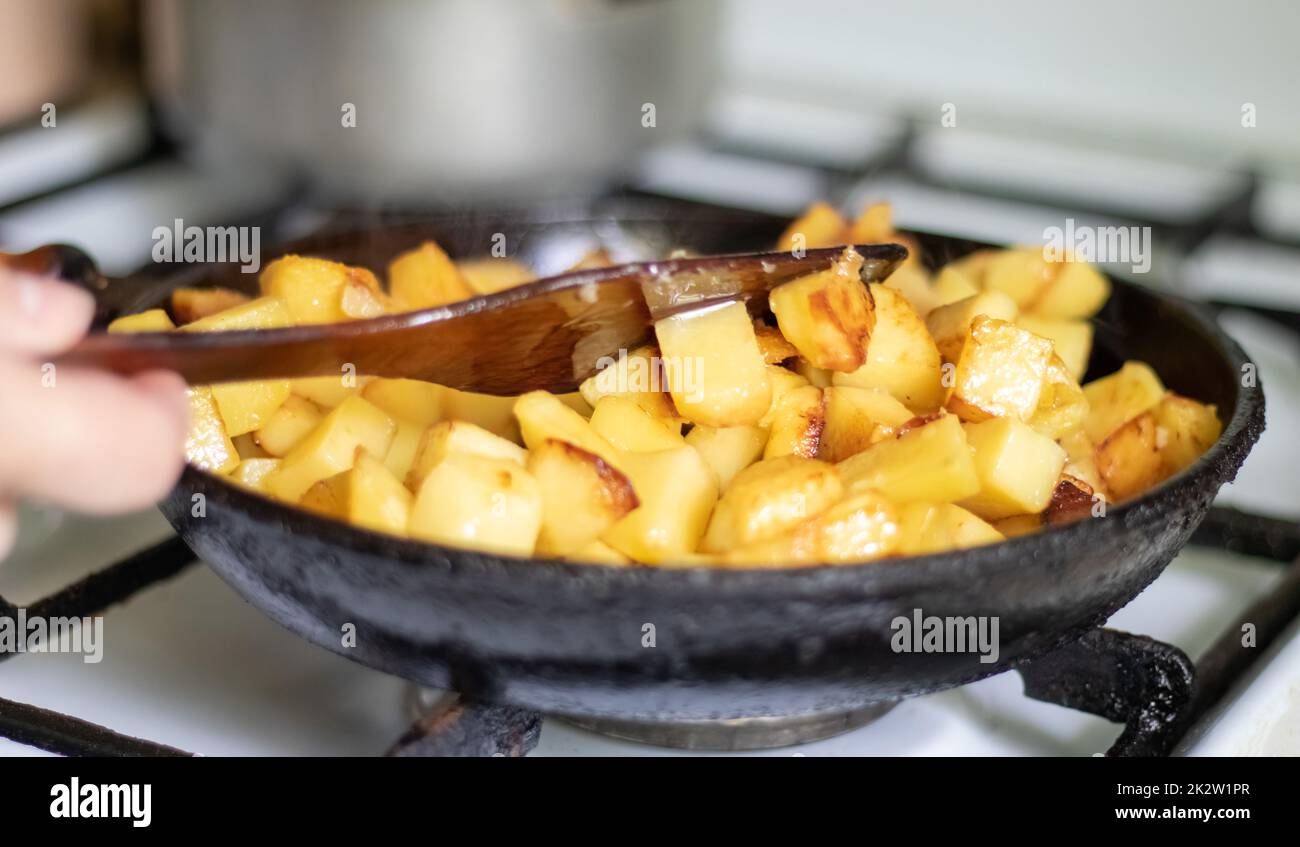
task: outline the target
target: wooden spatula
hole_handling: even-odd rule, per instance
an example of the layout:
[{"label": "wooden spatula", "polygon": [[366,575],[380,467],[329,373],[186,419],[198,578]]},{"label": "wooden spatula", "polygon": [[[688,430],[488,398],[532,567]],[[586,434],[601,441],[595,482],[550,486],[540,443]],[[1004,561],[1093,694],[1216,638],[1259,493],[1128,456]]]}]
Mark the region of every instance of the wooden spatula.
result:
[{"label": "wooden spatula", "polygon": [[[442,307],[348,322],[266,330],[195,333],[92,334],[55,362],[128,374],[155,369],[174,370],[192,384],[267,378],[337,375],[350,365],[354,374],[427,380],[459,389],[499,395],[516,395],[531,390],[570,391],[595,371],[597,360],[646,343],[654,320],[704,305],[740,299],[762,307],[768,292],[785,281],[830,267],[843,248],[807,250],[801,257],[789,252],[743,254],[633,263],[568,273]],[[0,265],[63,277],[98,292],[110,286],[83,252],[65,245],[50,245],[25,254],[0,254]],[[884,279],[908,254],[898,243],[855,246],[864,259],[861,274],[864,283]]]}]

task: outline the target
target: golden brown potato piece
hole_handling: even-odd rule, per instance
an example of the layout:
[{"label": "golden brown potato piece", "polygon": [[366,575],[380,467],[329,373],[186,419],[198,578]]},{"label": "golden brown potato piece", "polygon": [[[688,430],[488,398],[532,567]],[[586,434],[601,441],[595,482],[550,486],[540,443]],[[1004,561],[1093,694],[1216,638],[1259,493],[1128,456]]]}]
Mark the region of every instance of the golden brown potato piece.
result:
[{"label": "golden brown potato piece", "polygon": [[686,443],[696,449],[709,467],[714,471],[720,491],[725,491],[738,473],[761,458],[768,439],[768,432],[765,428],[754,426],[719,428],[696,425],[685,437]]},{"label": "golden brown potato piece", "polygon": [[846,249],[835,265],[828,270],[802,277],[779,286],[769,294],[769,304],[777,319],[781,333],[798,351],[801,356],[816,367],[843,372],[851,372],[862,366],[865,360],[867,342],[875,323],[874,304],[870,290],[861,280],[862,257],[854,251]]},{"label": "golden brown potato piece", "polygon": [[1010,323],[980,315],[972,321],[970,336],[963,348],[953,376],[954,383],[947,400],[946,407],[966,422],[976,422],[1006,415],[1025,422],[1031,417],[1038,405],[1052,352],[1052,343]]},{"label": "golden brown potato piece", "polygon": [[627,454],[624,464],[640,504],[606,531],[600,540],[637,562],[665,565],[684,564],[696,549],[707,525],[718,494],[714,473],[693,448],[684,446],[676,449],[652,453]]},{"label": "golden brown potato piece", "polygon": [[601,398],[612,395],[632,397],[648,414],[666,423],[670,421],[680,430],[683,420],[679,415],[666,388],[668,384],[663,368],[661,352],[656,345],[645,345],[615,359],[581,384],[580,395],[593,410]]},{"label": "golden brown potato piece", "polygon": [[537,481],[518,463],[478,456],[452,454],[432,468],[421,485],[412,508],[408,529],[410,536],[437,543],[523,557],[532,556],[542,523],[542,498]]},{"label": "golden brown potato piece", "polygon": [[717,504],[699,549],[706,553],[719,553],[772,539],[808,519],[820,514],[842,496],[843,486],[835,467],[820,461],[793,456],[762,460],[740,472]]},{"label": "golden brown potato piece", "polygon": [[1093,335],[1092,325],[1088,321],[1046,318],[1036,315],[1020,315],[1015,321],[1021,327],[1053,342],[1055,352],[1066,365],[1069,372],[1076,381],[1081,381],[1086,372],[1090,357]]},{"label": "golden brown potato piece", "polygon": [[1098,445],[1096,453],[1097,468],[1111,496],[1120,502],[1143,492],[1163,479],[1163,460],[1157,440],[1157,422],[1151,411],[1145,411],[1123,424]]},{"label": "golden brown potato piece", "polygon": [[833,463],[837,463],[861,452],[876,443],[895,436],[900,428],[913,418],[911,411],[885,392],[848,386],[833,386],[824,390],[825,406],[825,424],[821,436],[817,458]]},{"label": "golden brown potato piece", "polygon": [[171,293],[171,312],[180,324],[186,324],[245,303],[250,299],[247,295],[231,289],[217,287],[213,288],[178,288]]},{"label": "golden brown potato piece", "polygon": [[405,536],[413,499],[411,494],[381,461],[362,450],[350,469],[314,484],[304,495],[301,501],[301,506],[365,528]]},{"label": "golden brown potato piece", "polygon": [[881,441],[837,464],[846,485],[852,489],[871,488],[883,493],[896,503],[920,501],[935,502],[951,502],[977,494],[980,486],[966,434],[957,417],[950,415],[943,415],[894,438]]},{"label": "golden brown potato piece", "polygon": [[915,413],[922,414],[935,411],[943,401],[944,390],[941,381],[941,362],[939,352],[924,323],[909,303],[898,292],[874,282],[870,287],[875,307],[875,323],[867,348],[865,365],[850,373],[833,373],[833,384],[883,390],[897,399]]},{"label": "golden brown potato piece", "polygon": [[655,330],[662,353],[667,386],[677,412],[691,422],[720,427],[755,424],[767,413],[772,401],[772,388],[751,321],[744,305],[740,303],[729,304],[684,313],[656,321]]},{"label": "golden brown potato piece", "polygon": [[592,429],[620,450],[634,452],[652,452],[677,448],[685,445],[677,421],[658,418],[647,412],[634,397],[612,395],[601,398],[597,403],[589,421]]},{"label": "golden brown potato piece", "polygon": [[542,391],[534,391],[519,397],[513,404],[525,445],[533,449],[550,439],[567,442],[597,455],[613,466],[622,469],[622,453],[604,437],[594,430],[588,420],[553,395]]},{"label": "golden brown potato piece", "polygon": [[1055,275],[1057,267],[1043,258],[1043,251],[1039,248],[1025,248],[995,251],[984,260],[982,283],[984,289],[1000,291],[1010,297],[1022,311],[1032,311],[1035,304]]},{"label": "golden brown potato piece", "polygon": [[1049,362],[1038,404],[1028,423],[1036,431],[1050,438],[1059,439],[1085,426],[1089,412],[1088,400],[1061,358],[1053,354]]},{"label": "golden brown potato piece", "polygon": [[1004,540],[1004,536],[995,528],[967,510],[950,503],[912,502],[899,507],[899,528],[897,552],[903,555],[920,555],[979,546]]},{"label": "golden brown potato piece", "polygon": [[1097,313],[1110,297],[1110,284],[1108,279],[1089,263],[1078,261],[1065,261],[1049,263],[1051,278],[1047,285],[1041,289],[1030,310],[1034,313],[1045,318],[1058,319],[1086,319]]},{"label": "golden brown potato piece", "polygon": [[527,469],[536,480],[541,493],[543,512],[542,525],[537,541],[537,551],[540,555],[567,556],[595,541],[616,522],[638,506],[639,502],[631,483],[625,475],[594,454],[562,441],[549,439],[528,453]]},{"label": "golden brown potato piece", "polygon": [[755,334],[765,363],[771,365],[779,365],[783,362],[798,355],[798,350],[784,337],[779,329],[756,321],[754,324]]},{"label": "golden brown potato piece", "polygon": [[1109,500],[1109,494],[1097,469],[1096,460],[1096,446],[1085,430],[1080,429],[1058,439],[1058,442],[1067,454],[1067,461],[1062,474],[1067,474],[1086,483],[1093,492]]},{"label": "golden brown potato piece", "polygon": [[266,490],[279,499],[297,503],[305,492],[318,481],[350,469],[360,447],[375,456],[386,456],[396,428],[395,422],[385,413],[359,397],[351,396],[325,416],[321,423],[294,446],[283,459],[281,465],[265,479]]},{"label": "golden brown potato piece", "polygon": [[1043,523],[1051,525],[1071,522],[1080,518],[1091,517],[1094,503],[1094,491],[1085,481],[1063,473],[1053,492],[1050,502],[1041,515]]},{"label": "golden brown potato piece", "polygon": [[472,423],[459,420],[446,420],[435,424],[424,430],[405,479],[406,485],[414,491],[418,491],[429,472],[449,455],[466,455],[516,463],[523,468],[527,461],[527,452],[516,444]]},{"label": "golden brown potato piece", "polygon": [[527,266],[508,258],[482,257],[456,262],[456,266],[471,289],[479,295],[488,294],[522,285],[535,279],[536,275]]},{"label": "golden brown potato piece", "polygon": [[897,547],[899,530],[896,507],[878,492],[866,490],[852,494],[835,504],[821,514],[796,526],[791,530],[775,538],[729,551],[722,556],[724,564],[741,567],[777,567],[851,563],[871,561],[893,553]]},{"label": "golden brown potato piece", "polygon": [[1027,425],[1013,418],[996,418],[983,422],[965,424],[963,428],[974,459],[974,464],[980,485],[979,493],[960,500],[960,505],[986,520],[993,520],[1014,515],[1040,512],[1047,507],[1067,458],[1065,451],[1053,440],[1037,433]]},{"label": "golden brown potato piece", "polygon": [[402,254],[389,265],[388,272],[390,294],[398,309],[414,310],[430,308],[473,297],[475,293],[456,265],[436,243],[427,240],[416,248]]},{"label": "golden brown potato piece", "polygon": [[1086,425],[1087,434],[1098,445],[1124,424],[1143,412],[1153,408],[1164,398],[1165,390],[1159,378],[1151,367],[1141,362],[1131,361],[1125,363],[1119,371],[1084,385],[1083,391],[1089,404],[1089,415]]},{"label": "golden brown potato piece", "polygon": [[981,316],[1014,322],[1019,312],[1015,304],[1007,295],[997,291],[985,291],[955,302],[935,308],[926,318],[926,326],[932,337],[944,362],[956,363],[971,332],[972,323],[976,317]]},{"label": "golden brown potato piece", "polygon": [[275,260],[264,268],[259,278],[262,294],[282,298],[297,324],[329,323],[349,319],[342,309],[343,292],[349,285],[359,285],[377,295],[381,291],[378,281],[369,270],[319,258],[289,255]]},{"label": "golden brown potato piece", "polygon": [[218,473],[226,473],[234,470],[240,461],[240,457],[227,431],[209,387],[195,386],[188,390],[190,423],[184,448],[186,459],[189,463],[203,470]]},{"label": "golden brown potato piece", "polygon": [[822,390],[809,385],[795,389],[784,394],[772,414],[770,424],[770,435],[763,454],[765,459],[788,455],[814,459],[819,452],[826,416]]},{"label": "golden brown potato piece", "polygon": [[778,240],[776,250],[787,251],[797,249],[814,249],[846,244],[847,221],[829,204],[818,201],[808,208],[804,214],[791,223]]},{"label": "golden brown potato piece", "polygon": [[1169,391],[1155,410],[1155,414],[1162,457],[1162,473],[1167,477],[1177,473],[1192,464],[1217,441],[1222,431],[1222,424],[1219,419],[1215,405],[1206,405]]}]

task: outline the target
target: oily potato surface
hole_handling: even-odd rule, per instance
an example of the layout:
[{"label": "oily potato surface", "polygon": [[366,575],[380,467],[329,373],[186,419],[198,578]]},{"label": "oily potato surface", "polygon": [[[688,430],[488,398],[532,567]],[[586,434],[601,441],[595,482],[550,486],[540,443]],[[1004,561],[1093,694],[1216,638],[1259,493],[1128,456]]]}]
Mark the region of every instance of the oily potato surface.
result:
[{"label": "oily potato surface", "polygon": [[[247,490],[374,531],[506,555],[557,558],[606,566],[765,568],[842,564],[968,548],[1105,513],[1099,503],[1125,501],[1196,462],[1222,433],[1216,408],[1168,391],[1152,368],[1138,361],[1082,386],[1091,353],[1093,316],[1110,293],[1107,279],[1085,263],[1047,261],[1032,248],[981,251],[932,271],[922,264],[911,240],[894,231],[889,206],[877,203],[852,220],[821,203],[791,225],[778,246],[785,250],[893,240],[913,248],[913,256],[885,282],[863,283],[860,255],[846,249],[832,268],[784,283],[769,296],[770,314],[753,315],[741,302],[680,313],[656,324],[651,342],[626,352],[568,395],[486,396],[415,380],[352,375],[197,386],[190,390],[191,428],[185,450],[190,462]],[[166,308],[117,319],[111,332],[215,332],[341,321],[439,305],[528,282],[533,271],[511,259],[454,259],[427,241],[392,259],[384,283],[371,271],[313,257],[283,256],[264,268],[258,298],[224,290],[180,289]],[[609,256],[593,253],[583,263],[609,263]]]}]

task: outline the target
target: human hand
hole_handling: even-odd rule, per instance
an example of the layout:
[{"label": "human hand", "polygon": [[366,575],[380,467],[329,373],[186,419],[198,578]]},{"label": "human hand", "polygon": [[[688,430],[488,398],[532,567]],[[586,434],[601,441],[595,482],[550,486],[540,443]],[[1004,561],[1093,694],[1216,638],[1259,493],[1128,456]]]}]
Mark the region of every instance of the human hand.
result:
[{"label": "human hand", "polygon": [[0,559],[9,553],[15,536],[15,498],[29,497],[93,514],[108,514],[141,508],[160,499],[171,489],[183,465],[183,446],[189,419],[184,382],[175,374],[159,370],[127,378],[99,372],[47,365],[49,358],[71,346],[84,335],[93,317],[94,305],[91,295],[66,283],[0,269]]}]

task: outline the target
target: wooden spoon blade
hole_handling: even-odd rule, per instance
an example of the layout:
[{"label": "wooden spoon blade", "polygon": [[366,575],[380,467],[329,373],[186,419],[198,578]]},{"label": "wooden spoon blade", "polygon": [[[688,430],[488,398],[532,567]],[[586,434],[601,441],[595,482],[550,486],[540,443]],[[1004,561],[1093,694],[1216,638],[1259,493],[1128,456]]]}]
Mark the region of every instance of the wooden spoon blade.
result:
[{"label": "wooden spoon blade", "polygon": [[[192,384],[270,378],[357,374],[428,380],[457,389],[512,396],[531,390],[570,391],[595,371],[598,360],[647,342],[654,320],[685,310],[723,301],[745,300],[761,306],[770,290],[788,280],[831,267],[844,248],[808,250],[800,257],[789,252],[730,255],[634,263],[580,271],[542,279],[523,286],[435,308],[342,323],[263,330],[199,333],[93,334],[55,362],[60,365],[90,367],[126,374],[159,369],[174,370]],[[907,255],[906,248],[896,244],[856,245],[863,258],[863,282],[883,280]]]}]

